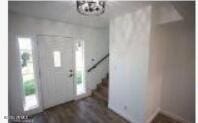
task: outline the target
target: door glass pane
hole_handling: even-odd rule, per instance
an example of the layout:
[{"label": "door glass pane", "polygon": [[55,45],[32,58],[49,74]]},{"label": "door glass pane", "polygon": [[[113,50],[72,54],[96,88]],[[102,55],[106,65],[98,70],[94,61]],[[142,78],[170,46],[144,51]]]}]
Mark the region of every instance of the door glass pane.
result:
[{"label": "door glass pane", "polygon": [[23,88],[24,96],[24,109],[25,111],[38,107],[37,93],[36,92],[37,90],[36,85],[36,81],[34,71],[33,61],[32,52],[32,43],[30,38],[18,38],[20,54],[21,67],[22,77]]},{"label": "door glass pane", "polygon": [[85,84],[84,63],[84,42],[82,41],[78,41],[77,43],[76,41],[75,50],[75,68],[76,72],[75,75],[76,89],[77,93],[76,91],[77,95],[79,95],[84,94],[86,91]]},{"label": "door glass pane", "polygon": [[53,52],[54,62],[54,67],[61,67],[61,55],[60,51],[55,51]]}]

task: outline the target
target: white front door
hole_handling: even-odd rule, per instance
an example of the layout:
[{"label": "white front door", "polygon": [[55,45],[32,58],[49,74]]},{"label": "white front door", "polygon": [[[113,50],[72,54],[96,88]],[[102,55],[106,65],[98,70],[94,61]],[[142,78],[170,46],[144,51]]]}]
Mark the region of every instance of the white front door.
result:
[{"label": "white front door", "polygon": [[59,37],[51,36],[38,36],[39,57],[40,76],[41,80],[41,88],[42,92],[43,104],[44,109],[63,103],[73,100],[74,96],[74,91],[73,70],[73,43],[72,38]]}]

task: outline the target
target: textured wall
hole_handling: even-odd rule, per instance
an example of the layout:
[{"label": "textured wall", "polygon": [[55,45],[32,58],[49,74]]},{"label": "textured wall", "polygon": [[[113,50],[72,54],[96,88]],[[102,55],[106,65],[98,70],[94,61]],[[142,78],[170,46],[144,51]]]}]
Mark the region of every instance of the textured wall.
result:
[{"label": "textured wall", "polygon": [[149,46],[151,23],[151,6],[149,6],[138,10],[134,12],[123,15],[111,20],[110,27],[110,79],[109,102],[109,108],[115,111],[130,121],[136,123],[143,123],[145,120],[145,102],[146,84],[148,76],[149,51]]}]

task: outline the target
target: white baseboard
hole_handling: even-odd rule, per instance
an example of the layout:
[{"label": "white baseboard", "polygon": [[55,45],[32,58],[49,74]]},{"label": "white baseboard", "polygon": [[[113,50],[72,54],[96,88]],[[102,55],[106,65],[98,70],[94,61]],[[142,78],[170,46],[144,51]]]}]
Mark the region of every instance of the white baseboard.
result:
[{"label": "white baseboard", "polygon": [[176,114],[163,109],[160,109],[160,113],[172,118],[182,123],[192,123],[188,121],[187,121],[183,118],[180,116],[176,115]]},{"label": "white baseboard", "polygon": [[163,114],[178,121],[182,123],[192,123],[188,121],[187,121],[183,118],[182,117],[175,114],[171,112],[158,108],[148,119],[147,121],[146,119],[146,123],[151,123],[152,121],[157,115],[159,113]]},{"label": "white baseboard", "polygon": [[109,110],[110,110],[118,115],[130,123],[139,123],[133,120],[128,116],[123,115],[124,113],[118,110],[117,109],[110,106],[108,106]]},{"label": "white baseboard", "polygon": [[153,113],[148,119],[147,121],[146,119],[146,123],[151,123],[152,121],[157,115],[160,111],[160,108],[157,108]]}]

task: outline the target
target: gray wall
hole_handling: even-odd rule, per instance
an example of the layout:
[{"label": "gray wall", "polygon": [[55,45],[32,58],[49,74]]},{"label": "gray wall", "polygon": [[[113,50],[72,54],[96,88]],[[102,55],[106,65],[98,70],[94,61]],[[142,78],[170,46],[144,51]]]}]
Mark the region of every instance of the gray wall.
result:
[{"label": "gray wall", "polygon": [[162,60],[163,58],[162,71],[162,75],[161,98],[161,106],[160,106],[162,110],[169,112],[174,115],[174,114],[183,118],[184,120],[189,121],[193,123],[195,122],[195,29],[195,25],[186,25],[185,20],[176,23],[172,23],[163,25],[160,27],[161,35],[161,40],[163,40],[163,55]]}]

